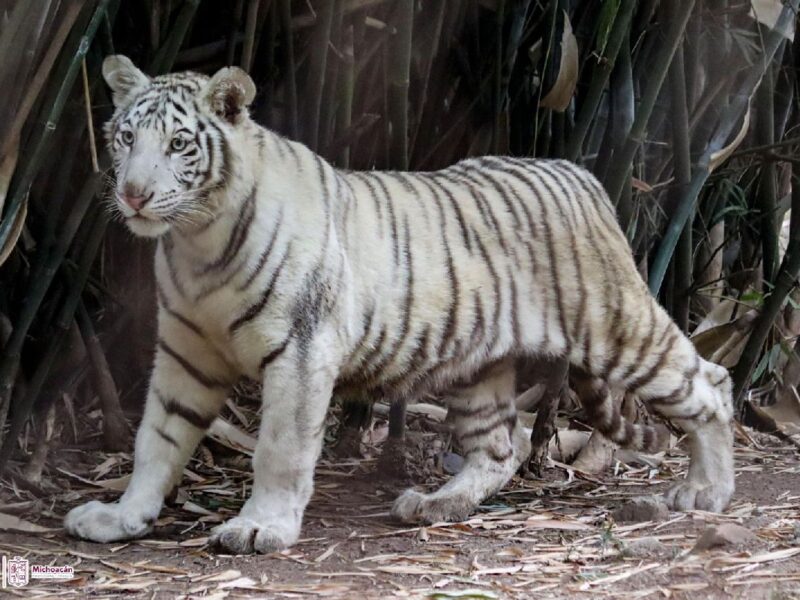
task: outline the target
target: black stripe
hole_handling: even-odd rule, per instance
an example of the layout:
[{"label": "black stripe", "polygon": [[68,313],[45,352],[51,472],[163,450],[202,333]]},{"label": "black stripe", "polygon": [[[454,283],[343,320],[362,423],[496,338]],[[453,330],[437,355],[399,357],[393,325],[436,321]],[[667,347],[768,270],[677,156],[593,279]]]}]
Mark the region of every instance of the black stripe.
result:
[{"label": "black stripe", "polygon": [[395,265],[399,265],[399,252],[400,254],[398,231],[393,201],[386,186],[378,174],[374,174],[373,178],[380,187],[386,202],[388,210],[392,243],[393,260]]},{"label": "black stripe", "polygon": [[492,460],[499,463],[503,463],[510,459],[514,455],[514,451],[513,447],[509,447],[506,451],[502,453],[498,453],[494,447],[491,446],[487,449],[483,449],[484,451],[489,457]]},{"label": "black stripe", "polygon": [[[382,226],[383,220],[383,213],[376,189],[372,181],[373,178],[368,173],[358,172],[351,172],[350,175],[354,176],[365,185],[368,189],[373,202],[379,226]],[[379,231],[379,235],[382,235],[382,231]]]},{"label": "black stripe", "polygon": [[327,178],[326,166],[320,156],[314,153],[311,153],[317,166],[317,173],[320,180],[320,185],[322,192],[322,197],[324,206],[325,220],[325,230],[323,236],[324,242],[327,247],[328,239],[328,235],[331,224],[330,215],[330,208],[331,201]]},{"label": "black stripe", "polygon": [[626,370],[618,377],[622,381],[627,381],[636,371],[640,367],[642,362],[649,354],[653,344],[655,335],[655,319],[654,300],[648,303],[648,312],[646,317],[644,311],[639,312],[640,317],[636,322],[636,326],[633,333],[638,334],[641,328],[643,321],[646,333],[643,337],[635,356]]},{"label": "black stripe", "polygon": [[158,427],[154,427],[154,429],[159,436],[174,447],[179,448],[177,441],[171,436]]},{"label": "black stripe", "polygon": [[656,360],[647,372],[639,376],[632,381],[626,384],[626,389],[634,393],[649,383],[658,375],[679,337],[677,333],[673,331],[668,339],[665,348],[659,354]]},{"label": "black stripe", "polygon": [[264,356],[260,362],[259,367],[259,371],[263,371],[266,367],[280,356],[286,349],[291,338],[287,338],[282,344]]},{"label": "black stripe", "polygon": [[451,192],[432,177],[425,176],[421,172],[416,180],[422,183],[428,188],[436,202],[441,217],[444,219],[444,209],[442,205],[440,197],[435,188],[436,187],[444,193],[449,202],[458,222],[463,244],[471,254],[472,246],[469,237],[465,219],[463,214],[455,198]]},{"label": "black stripe", "polygon": [[[561,213],[562,218],[569,221],[561,204],[566,204],[572,217],[572,226],[568,226],[569,237],[576,276],[578,283],[579,300],[577,313],[574,317],[574,326],[573,339],[577,344],[581,339],[582,329],[587,307],[588,293],[584,276],[580,250],[576,237],[578,224],[574,209],[574,200],[579,201],[579,193],[574,187],[569,191],[562,181],[552,169],[549,161],[540,161],[538,164],[539,168],[550,176],[562,195],[553,194],[554,201]],[[546,180],[542,178],[542,183],[553,193]],[[584,349],[586,345],[585,338],[583,344]]]},{"label": "black stripe", "polygon": [[[593,216],[598,217],[596,205],[598,199],[597,190],[592,190],[587,186],[585,177],[578,176],[582,170],[564,161],[556,161],[549,164],[562,174],[565,179],[578,183],[585,195],[582,199],[578,197],[576,205],[582,217],[591,246],[595,251],[595,255],[601,263],[602,272],[607,275],[603,278],[604,292],[602,300],[603,304],[603,315],[609,315],[611,311],[611,304],[613,280],[611,276],[612,270],[616,273],[616,266],[610,265],[606,258],[606,251],[597,238],[604,236],[605,226],[598,227],[595,221],[590,220],[588,210],[592,211]],[[592,329],[590,320],[587,324],[586,336],[584,340],[584,354],[586,367],[591,369],[591,357],[592,353],[591,340]],[[573,168],[564,168],[568,166]]]},{"label": "black stripe", "polygon": [[447,274],[451,290],[451,302],[447,314],[443,330],[442,337],[439,343],[437,352],[439,356],[442,356],[448,345],[456,335],[457,330],[458,312],[460,296],[460,288],[459,281],[456,274],[451,251],[447,239],[444,234],[444,227],[443,225],[442,238],[446,255],[446,262]]},{"label": "black stripe", "polygon": [[189,375],[205,387],[210,388],[227,388],[228,384],[225,382],[206,375],[194,366],[187,360],[168,345],[163,339],[158,339],[158,347],[175,360],[184,370]]},{"label": "black stripe", "polygon": [[475,237],[480,254],[486,265],[492,280],[492,284],[494,296],[494,310],[492,320],[492,340],[489,347],[493,347],[499,337],[500,329],[500,320],[502,305],[501,282],[490,256],[479,235],[476,232]]},{"label": "black stripe", "polygon": [[179,402],[173,398],[162,395],[158,390],[156,394],[166,413],[172,415],[177,415],[195,427],[202,430],[208,429],[213,421],[215,417],[203,415],[191,408]]},{"label": "black stripe", "polygon": [[562,290],[558,270],[555,260],[555,245],[550,224],[550,215],[546,204],[543,200],[534,182],[530,179],[528,171],[517,168],[513,165],[498,160],[498,169],[508,174],[527,186],[540,208],[542,216],[541,221],[543,227],[549,263],[552,287],[556,296],[559,324],[566,346],[566,353],[569,353],[571,344],[567,328]]},{"label": "black stripe", "polygon": [[[486,172],[481,169],[480,163],[474,168],[469,171],[467,165],[462,163],[460,166],[462,170],[461,173],[474,181],[477,176],[487,185],[491,186],[503,202],[507,210],[511,215],[514,223],[514,228],[522,228],[522,223],[520,217],[505,188],[494,178],[489,176]],[[480,179],[476,183],[481,186]]]},{"label": "black stripe", "polygon": [[171,282],[174,287],[181,297],[186,297],[185,290],[179,278],[176,266],[173,261],[172,251],[174,247],[174,242],[171,236],[168,233],[162,240],[162,246]]},{"label": "black stripe", "polygon": [[275,284],[289,256],[290,249],[288,247],[281,260],[272,275],[266,289],[262,293],[260,299],[249,307],[246,311],[232,322],[229,326],[229,332],[232,334],[243,325],[256,317],[266,306],[270,298]]},{"label": "black stripe", "polygon": [[463,441],[477,437],[486,435],[499,428],[506,427],[511,431],[516,424],[517,418],[516,414],[504,416],[499,416],[489,422],[485,425],[476,428],[460,434],[459,437],[459,441],[463,442]]},{"label": "black stripe", "polygon": [[404,235],[405,241],[403,253],[406,267],[406,292],[401,312],[402,316],[402,320],[399,333],[389,350],[378,363],[376,363],[369,368],[366,373],[368,377],[380,379],[383,370],[391,364],[397,356],[409,334],[411,321],[411,315],[414,297],[414,281],[413,262],[410,247],[410,230],[407,216],[404,222]]},{"label": "black stripe", "polygon": [[511,408],[511,404],[505,404],[497,405],[492,403],[473,408],[462,407],[455,405],[448,406],[448,416],[460,419],[483,419],[506,411]]},{"label": "black stripe", "polygon": [[259,258],[255,268],[248,277],[246,281],[238,287],[238,291],[244,291],[252,284],[263,268],[268,260],[274,246],[279,231],[281,227],[283,215],[283,206],[281,206],[276,223],[266,247]]},{"label": "black stripe", "polygon": [[241,207],[227,244],[222,253],[216,260],[206,266],[197,274],[204,275],[212,271],[217,271],[225,269],[236,256],[247,238],[251,226],[255,216],[255,201],[257,190],[255,185],[246,200],[243,203]]},{"label": "black stripe", "polygon": [[481,300],[479,291],[476,288],[473,292],[473,296],[475,317],[475,321],[471,332],[469,338],[471,344],[476,344],[483,341],[483,338],[485,334],[485,318],[483,312],[483,305]]},{"label": "black stripe", "polygon": [[161,306],[165,311],[169,315],[177,320],[193,332],[200,337],[205,339],[205,334],[199,326],[187,318],[170,307],[166,301],[166,298],[160,285],[157,285],[157,294],[159,298]]},{"label": "black stripe", "polygon": [[508,269],[508,276],[510,291],[510,314],[511,318],[513,342],[515,347],[519,347],[521,343],[521,333],[518,310],[518,294],[516,280],[510,266]]},{"label": "black stripe", "polygon": [[[497,240],[504,254],[508,255],[508,247],[506,243],[500,223],[495,214],[493,204],[486,196],[481,189],[483,186],[481,182],[470,175],[462,171],[458,171],[457,174],[463,184],[469,189],[471,194],[483,203],[492,227],[497,235]],[[503,197],[502,192],[499,196]]]},{"label": "black stripe", "polygon": [[[486,210],[485,205],[473,186],[466,184],[452,173],[447,170],[430,173],[433,181],[437,185],[444,191],[455,199],[454,195],[450,189],[446,187],[440,179],[457,187],[462,188],[466,187],[470,191],[470,195],[477,209],[486,228],[492,229],[492,223]],[[459,188],[458,192],[463,191]]]}]

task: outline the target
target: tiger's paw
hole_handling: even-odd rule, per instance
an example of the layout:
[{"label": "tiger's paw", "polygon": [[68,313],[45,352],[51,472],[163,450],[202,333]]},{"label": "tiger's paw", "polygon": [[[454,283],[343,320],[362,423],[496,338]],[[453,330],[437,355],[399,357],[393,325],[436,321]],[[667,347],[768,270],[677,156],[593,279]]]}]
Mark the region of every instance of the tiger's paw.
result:
[{"label": "tiger's paw", "polygon": [[406,523],[433,523],[449,521],[462,521],[468,518],[477,507],[466,499],[457,495],[438,497],[434,494],[424,494],[409,488],[396,499],[391,510],[392,516]]},{"label": "tiger's paw", "polygon": [[64,527],[69,534],[75,537],[97,542],[110,542],[140,537],[150,532],[157,517],[157,512],[151,516],[141,512],[132,510],[117,503],[111,504],[105,504],[98,501],[92,501],[72,509],[64,518]]},{"label": "tiger's paw", "polygon": [[299,526],[295,527],[289,523],[282,523],[275,521],[260,522],[245,516],[238,516],[213,529],[210,541],[211,545],[235,554],[269,553],[287,548],[296,542],[299,536]]},{"label": "tiger's paw", "polygon": [[671,509],[680,511],[695,510],[701,510],[718,513],[724,511],[731,499],[734,489],[733,482],[728,483],[699,483],[687,480],[674,486],[666,492],[665,497],[666,502]]}]

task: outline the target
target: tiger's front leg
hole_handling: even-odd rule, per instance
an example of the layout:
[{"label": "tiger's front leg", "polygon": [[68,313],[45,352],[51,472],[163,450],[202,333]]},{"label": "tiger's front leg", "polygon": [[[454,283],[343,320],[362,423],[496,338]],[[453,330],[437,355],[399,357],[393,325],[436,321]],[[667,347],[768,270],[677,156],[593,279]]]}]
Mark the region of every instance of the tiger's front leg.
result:
[{"label": "tiger's front leg", "polygon": [[163,317],[159,329],[159,340],[143,418],[136,436],[133,473],[128,487],[118,502],[105,504],[98,501],[92,501],[75,508],[66,515],[64,525],[68,533],[74,536],[98,542],[107,542],[140,537],[150,531],[161,510],[164,498],[180,480],[183,469],[205,432],[219,412],[230,389],[231,372],[219,355],[205,342],[199,329],[191,330],[182,323]]},{"label": "tiger's front leg", "polygon": [[245,503],[238,516],[217,527],[212,534],[211,543],[237,554],[257,552],[266,553],[285,548],[295,543],[299,537],[304,511],[312,495],[314,468],[321,451],[327,410],[331,399],[337,370],[332,356],[336,346],[335,342],[314,342],[291,341],[283,350],[277,349],[267,356],[272,359],[263,372],[263,408],[258,441],[253,457],[254,481],[251,496]]}]

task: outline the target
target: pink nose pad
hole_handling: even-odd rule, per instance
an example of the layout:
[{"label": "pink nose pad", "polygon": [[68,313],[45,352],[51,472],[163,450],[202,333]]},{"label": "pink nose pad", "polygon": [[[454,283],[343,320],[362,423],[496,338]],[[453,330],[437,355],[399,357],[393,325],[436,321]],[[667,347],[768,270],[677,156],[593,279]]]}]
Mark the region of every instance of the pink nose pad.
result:
[{"label": "pink nose pad", "polygon": [[141,209],[147,202],[150,198],[150,196],[139,195],[135,195],[124,193],[121,196],[123,202],[133,209],[137,211]]}]

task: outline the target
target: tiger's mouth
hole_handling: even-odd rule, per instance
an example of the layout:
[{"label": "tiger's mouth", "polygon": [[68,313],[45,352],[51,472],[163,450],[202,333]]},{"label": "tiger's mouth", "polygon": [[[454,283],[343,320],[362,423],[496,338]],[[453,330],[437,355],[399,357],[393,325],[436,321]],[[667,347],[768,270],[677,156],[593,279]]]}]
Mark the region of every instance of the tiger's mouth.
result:
[{"label": "tiger's mouth", "polygon": [[137,213],[136,214],[125,217],[125,224],[131,232],[140,237],[152,238],[161,236],[170,229],[170,224],[163,219],[151,217]]}]

